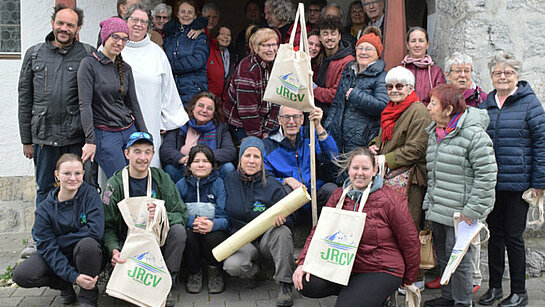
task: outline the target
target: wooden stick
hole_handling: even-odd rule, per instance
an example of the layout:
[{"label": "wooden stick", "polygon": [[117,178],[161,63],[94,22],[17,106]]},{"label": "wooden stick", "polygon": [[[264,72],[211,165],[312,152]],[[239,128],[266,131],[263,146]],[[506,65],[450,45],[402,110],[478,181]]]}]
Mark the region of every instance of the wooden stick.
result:
[{"label": "wooden stick", "polygon": [[315,151],[316,153],[315,144],[315,127],[314,122],[310,119],[310,147],[311,151],[310,156],[311,168],[311,198],[312,218],[312,222],[313,228],[317,223],[318,216],[317,209],[317,202],[316,179],[316,170]]}]

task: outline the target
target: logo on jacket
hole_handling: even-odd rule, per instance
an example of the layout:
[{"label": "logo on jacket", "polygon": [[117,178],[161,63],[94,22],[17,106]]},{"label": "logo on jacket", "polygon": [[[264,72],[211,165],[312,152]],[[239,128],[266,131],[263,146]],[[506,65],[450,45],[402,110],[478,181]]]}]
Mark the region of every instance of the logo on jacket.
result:
[{"label": "logo on jacket", "polygon": [[256,212],[264,212],[266,209],[266,205],[262,203],[261,203],[258,201],[256,201],[253,205],[253,211]]},{"label": "logo on jacket", "polygon": [[300,94],[298,93],[306,87],[299,85],[302,83],[298,80],[292,72],[287,74],[279,77],[281,83],[280,87],[276,88],[276,94],[289,100],[295,102],[300,102],[304,100],[305,94]]},{"label": "logo on jacket", "polygon": [[336,264],[343,266],[351,265],[355,255],[355,251],[357,250],[357,245],[353,238],[353,234],[344,234],[340,230],[332,234],[327,236],[321,239],[328,245],[327,251],[320,252],[321,258],[322,259],[329,263]]}]

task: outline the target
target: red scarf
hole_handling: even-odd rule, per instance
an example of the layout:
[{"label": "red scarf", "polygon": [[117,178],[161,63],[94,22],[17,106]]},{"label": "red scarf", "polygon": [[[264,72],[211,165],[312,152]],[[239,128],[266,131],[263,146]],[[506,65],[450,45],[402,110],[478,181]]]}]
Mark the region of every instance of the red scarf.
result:
[{"label": "red scarf", "polygon": [[397,120],[405,110],[409,107],[415,102],[420,100],[414,91],[406,97],[404,101],[396,105],[391,101],[389,101],[386,108],[382,111],[381,116],[382,140],[384,142],[390,140],[392,137],[395,124]]}]

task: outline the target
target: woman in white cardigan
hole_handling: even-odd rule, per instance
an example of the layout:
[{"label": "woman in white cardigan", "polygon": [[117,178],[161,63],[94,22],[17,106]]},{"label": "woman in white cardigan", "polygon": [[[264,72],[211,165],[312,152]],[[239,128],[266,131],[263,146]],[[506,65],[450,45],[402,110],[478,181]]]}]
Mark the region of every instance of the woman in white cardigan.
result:
[{"label": "woman in white cardigan", "polygon": [[[189,120],[179,96],[168,59],[161,47],[152,42],[147,32],[149,27],[151,14],[148,8],[141,4],[135,4],[129,8],[125,18],[129,27],[129,36],[130,40],[122,52],[123,59],[132,66],[137,96],[148,131],[154,136],[155,151],[158,152],[161,144],[160,132],[179,128]],[[152,158],[151,166],[160,167],[160,161],[158,153]]]}]

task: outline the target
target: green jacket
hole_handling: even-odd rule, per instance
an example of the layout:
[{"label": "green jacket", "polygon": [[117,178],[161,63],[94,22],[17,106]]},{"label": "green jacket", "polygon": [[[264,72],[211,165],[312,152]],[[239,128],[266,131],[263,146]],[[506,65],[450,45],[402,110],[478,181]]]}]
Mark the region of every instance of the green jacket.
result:
[{"label": "green jacket", "polygon": [[484,220],[493,208],[495,197],[495,188],[497,177],[497,167],[492,142],[486,131],[489,121],[486,111],[468,107],[457,123],[455,130],[449,133],[441,142],[437,143],[436,123],[432,122],[426,129],[429,135],[426,158],[426,165],[428,172],[428,186],[422,207],[426,211],[426,219],[453,227],[453,213],[459,212],[472,219]]},{"label": "green jacket", "polygon": [[[103,199],[105,218],[105,229],[103,238],[104,244],[110,254],[115,249],[120,250],[120,242],[126,238],[127,231],[127,227],[123,219],[117,206],[117,203],[124,199],[124,196],[121,171],[117,171],[107,182],[103,195]],[[152,197],[164,200],[169,222],[169,225],[181,224],[185,227],[187,223],[188,215],[187,209],[169,175],[159,168],[151,167],[152,178],[157,189]]]}]

